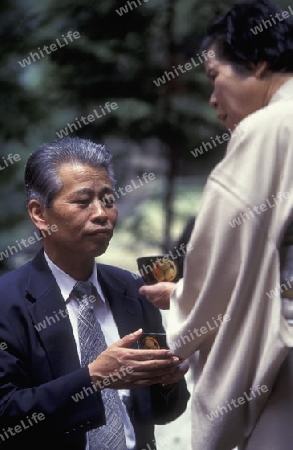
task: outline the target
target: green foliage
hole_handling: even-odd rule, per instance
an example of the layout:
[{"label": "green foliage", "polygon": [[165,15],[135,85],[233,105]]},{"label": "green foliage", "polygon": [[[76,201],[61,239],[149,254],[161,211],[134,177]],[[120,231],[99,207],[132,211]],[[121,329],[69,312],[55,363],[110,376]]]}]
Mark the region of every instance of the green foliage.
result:
[{"label": "green foliage", "polygon": [[[119,16],[117,10],[131,2],[118,0],[45,0],[38,2],[31,0],[2,0],[0,8],[0,59],[1,63],[0,76],[1,98],[0,106],[1,146],[0,160],[10,153],[22,155],[20,162],[0,172],[0,185],[2,190],[0,227],[4,234],[8,229],[12,240],[18,237],[24,223],[29,224],[24,207],[23,178],[24,165],[28,155],[41,143],[57,138],[57,132],[108,102],[117,102],[118,108],[105,116],[81,127],[72,134],[111,144],[110,151],[114,153],[118,184],[125,185],[130,178],[139,174],[154,161],[150,169],[156,168],[156,176],[161,182],[162,189],[157,195],[165,211],[165,224],[161,230],[161,241],[166,238],[165,247],[171,239],[174,212],[175,184],[177,177],[189,174],[207,161],[211,167],[215,160],[215,152],[207,152],[197,159],[193,158],[190,151],[219,131],[220,127],[207,101],[210,93],[210,88],[201,65],[157,87],[153,81],[168,71],[197,57],[198,45],[207,27],[217,12],[229,6],[232,1],[166,0],[150,0],[146,2],[135,0],[138,6]],[[39,58],[22,68],[20,62],[44,48],[67,36],[68,31],[78,31],[81,37]],[[130,214],[134,211],[125,203],[132,203],[130,197],[119,199],[119,207]],[[7,246],[7,240],[0,237],[0,251]],[[133,164],[140,152],[140,161],[137,167]],[[132,204],[133,209],[140,203],[137,199]]]}]

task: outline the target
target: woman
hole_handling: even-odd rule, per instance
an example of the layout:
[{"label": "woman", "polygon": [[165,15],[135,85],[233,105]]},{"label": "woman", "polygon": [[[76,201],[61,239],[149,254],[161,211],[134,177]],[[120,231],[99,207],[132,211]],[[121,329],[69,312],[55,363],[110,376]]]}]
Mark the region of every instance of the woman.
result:
[{"label": "woman", "polygon": [[235,445],[244,450],[292,450],[293,440],[292,414],[293,408],[293,330],[290,324],[293,317],[291,304],[293,281],[293,265],[290,261],[291,242],[286,231],[293,221],[293,42],[292,8],[282,11],[274,2],[264,0],[237,5],[214,22],[203,42],[203,49],[214,51],[216,56],[206,61],[205,69],[214,89],[209,102],[227,129],[234,129],[225,156],[212,172],[206,184],[201,207],[190,239],[191,247],[185,258],[183,278],[176,284],[162,283],[152,286],[144,286],[141,290],[153,304],[162,309],[170,308],[167,330],[168,344],[181,358],[197,357],[192,370],[195,375],[192,399],[192,450],[231,450]]}]

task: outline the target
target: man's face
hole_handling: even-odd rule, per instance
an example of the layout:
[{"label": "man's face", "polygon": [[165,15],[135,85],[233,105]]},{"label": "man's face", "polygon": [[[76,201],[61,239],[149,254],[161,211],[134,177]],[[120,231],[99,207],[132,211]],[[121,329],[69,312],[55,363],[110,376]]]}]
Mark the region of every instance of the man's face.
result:
[{"label": "man's face", "polygon": [[213,86],[213,91],[210,98],[210,104],[216,110],[218,118],[224,124],[226,128],[233,130],[238,123],[247,116],[264,106],[264,99],[265,95],[264,88],[264,84],[260,78],[255,76],[255,71],[239,73],[231,63],[218,58],[215,46],[211,48],[217,56],[208,58],[205,64],[205,68],[207,75]]},{"label": "man's face", "polygon": [[[60,259],[73,258],[82,259],[98,257],[105,252],[112,237],[118,215],[116,205],[109,200],[109,194],[113,193],[114,188],[107,173],[103,168],[99,169],[77,163],[67,163],[60,166],[58,173],[62,181],[63,187],[53,201],[52,207],[44,210],[44,218],[47,226],[57,225],[58,231],[54,232],[44,240],[44,248],[56,264]],[[110,196],[110,200],[115,197]]]}]

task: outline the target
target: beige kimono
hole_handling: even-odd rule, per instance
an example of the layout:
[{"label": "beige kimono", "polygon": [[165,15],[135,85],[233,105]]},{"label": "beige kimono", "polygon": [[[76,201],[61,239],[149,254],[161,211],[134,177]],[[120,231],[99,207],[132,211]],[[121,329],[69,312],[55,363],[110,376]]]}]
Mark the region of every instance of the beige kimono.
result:
[{"label": "beige kimono", "polygon": [[179,281],[173,294],[167,320],[167,335],[169,344],[178,356],[190,358],[193,363],[194,385],[191,399],[192,427],[192,450],[230,450],[237,446],[242,450],[293,450],[293,337],[293,327],[289,324],[293,316],[291,302],[293,287],[293,264],[289,267],[290,246],[286,246],[280,254],[285,231],[293,220],[293,79],[283,85],[273,97],[268,106],[249,116],[240,123],[231,137],[225,157],[212,172],[205,187],[202,203],[190,241],[190,248],[186,256],[183,279]]}]

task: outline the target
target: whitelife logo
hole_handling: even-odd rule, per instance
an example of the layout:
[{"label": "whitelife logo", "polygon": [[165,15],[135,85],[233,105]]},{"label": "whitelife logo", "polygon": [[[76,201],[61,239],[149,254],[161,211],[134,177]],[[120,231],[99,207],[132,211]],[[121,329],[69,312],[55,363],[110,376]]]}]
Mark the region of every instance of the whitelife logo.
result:
[{"label": "whitelife logo", "polygon": [[38,413],[34,412],[31,416],[32,417],[26,416],[26,420],[21,420],[19,424],[14,426],[15,427],[9,427],[6,429],[3,428],[1,433],[0,434],[1,443],[2,442],[4,442],[11,437],[37,424],[45,419],[45,415],[42,413]]},{"label": "whitelife logo", "polygon": [[200,327],[199,329],[195,328],[191,331],[189,328],[188,333],[189,334],[183,335],[181,335],[180,338],[175,341],[170,349],[174,352],[178,349],[183,345],[196,339],[196,337],[201,337],[201,336],[219,328],[220,328],[223,322],[231,321],[231,317],[227,314],[223,315],[219,314],[217,318],[212,317],[213,324],[208,321],[206,322],[205,326]]},{"label": "whitelife logo", "polygon": [[[132,0],[134,1],[127,1],[127,3],[123,6],[118,9],[115,10],[120,17],[124,14],[126,14],[130,11],[137,8],[137,7],[142,5],[141,0],[135,0],[137,1]],[[146,3],[150,0],[143,0],[144,3]],[[128,8],[129,6],[129,10]]]},{"label": "whitelife logo", "polygon": [[38,51],[34,53],[32,52],[25,58],[21,61],[18,61],[22,68],[24,68],[52,53],[60,48],[64,47],[74,40],[80,38],[80,36],[79,32],[75,31],[76,32],[68,31],[66,37],[62,34],[63,42],[60,42],[59,37],[55,42],[57,43],[53,43],[48,46],[46,45],[42,48],[38,47]]},{"label": "whitelife logo", "polygon": [[288,199],[291,193],[287,192],[280,192],[277,194],[277,198],[273,195],[272,194],[272,199],[269,198],[265,200],[265,202],[260,205],[256,206],[256,204],[253,208],[252,207],[253,211],[249,207],[247,212],[241,213],[235,218],[231,221],[229,221],[230,226],[233,228],[245,222],[250,220],[252,218],[256,217],[255,212],[258,215],[262,214],[261,213],[273,208],[279,203],[282,203],[284,199]]},{"label": "whitelife logo", "polygon": [[[8,167],[16,162],[20,161],[21,159],[20,155],[18,154],[16,154],[12,155],[11,153],[5,157],[4,156],[2,157],[3,163],[1,162],[0,167],[0,171],[1,171]],[[3,164],[3,167],[2,165]]]},{"label": "whitelife logo", "polygon": [[274,17],[270,14],[270,19],[265,20],[263,19],[260,24],[250,29],[251,32],[255,35],[256,35],[273,26],[277,24],[277,21],[274,19],[277,18],[279,22],[284,21],[282,20],[287,19],[291,16],[289,15],[293,16],[293,11],[291,7],[292,6],[288,6],[288,10],[291,12],[286,11],[282,11],[282,13],[276,13]]},{"label": "whitelife logo", "polygon": [[155,80],[153,80],[153,83],[158,87],[167,83],[167,81],[171,81],[171,79],[174,79],[177,75],[177,77],[186,72],[196,67],[200,66],[200,64],[204,64],[205,61],[209,58],[215,57],[215,53],[211,50],[207,52],[208,51],[204,50],[201,55],[197,54],[197,61],[193,58],[191,58],[190,62],[188,62],[183,65],[179,64],[177,67],[173,66],[173,71],[165,71],[162,77],[159,77]]},{"label": "whitelife logo", "polygon": [[74,131],[77,131],[85,125],[87,125],[92,122],[105,116],[118,108],[118,104],[114,102],[110,103],[111,102],[106,102],[104,106],[99,105],[99,110],[95,109],[93,110],[93,114],[89,114],[88,116],[81,116],[80,118],[76,118],[76,123],[70,123],[68,122],[66,127],[55,133],[60,138],[65,137]]},{"label": "whitelife logo", "polygon": [[248,402],[254,399],[262,394],[268,392],[268,387],[265,385],[259,386],[259,385],[254,388],[250,388],[250,393],[244,392],[243,397],[242,396],[236,399],[232,399],[230,402],[226,400],[226,405],[220,406],[219,406],[213,411],[205,416],[211,421],[220,417],[219,412],[223,417],[223,415],[228,413],[228,412],[233,410],[233,408],[237,408],[241,405],[243,405],[246,401]]},{"label": "whitelife logo", "polygon": [[45,236],[46,238],[46,234],[51,235],[52,232],[56,232],[59,230],[58,229],[57,225],[47,226],[47,232],[43,231],[43,230],[39,233],[35,231],[34,236],[30,236],[27,240],[25,239],[21,239],[21,241],[16,240],[15,243],[17,247],[14,245],[10,246],[8,245],[6,249],[6,250],[0,252],[0,261],[13,255],[18,252],[23,250],[24,247],[29,247],[29,245],[34,245],[37,241],[41,241]]}]

